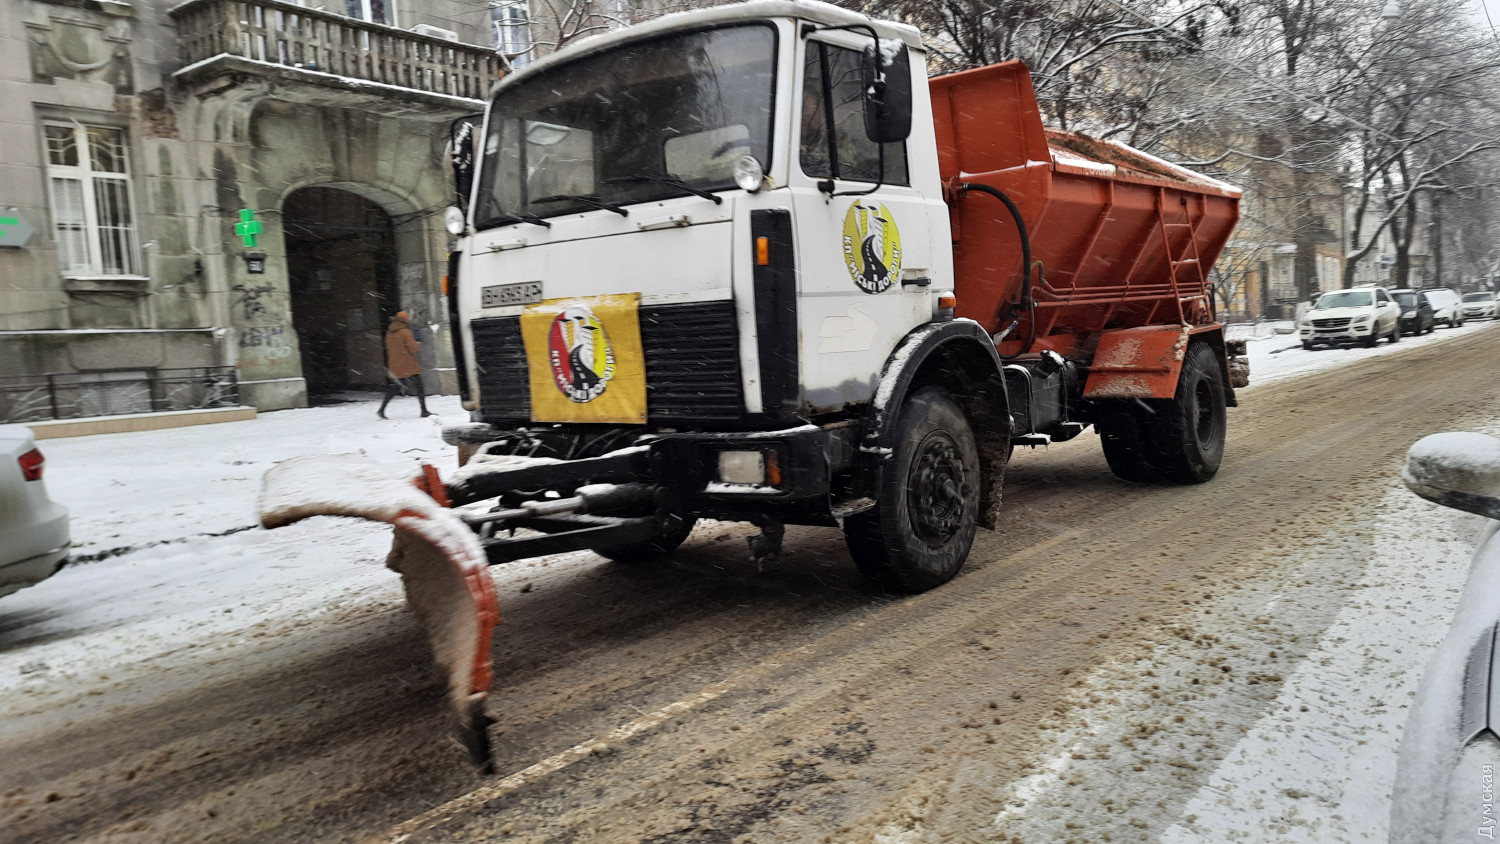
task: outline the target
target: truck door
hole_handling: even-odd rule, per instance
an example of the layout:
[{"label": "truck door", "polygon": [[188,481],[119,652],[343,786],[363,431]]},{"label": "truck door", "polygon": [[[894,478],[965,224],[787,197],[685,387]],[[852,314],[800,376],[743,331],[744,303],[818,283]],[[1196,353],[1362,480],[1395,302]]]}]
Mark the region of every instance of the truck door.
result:
[{"label": "truck door", "polygon": [[931,319],[932,246],[929,217],[933,200],[913,188],[907,143],[884,144],[884,179],[880,178],[880,147],[865,135],[863,112],[862,49],[871,39],[846,31],[816,33],[805,42],[799,66],[799,122],[790,179],[797,232],[799,277],[799,328],[801,337],[803,398],[815,413],[836,410],[851,402],[869,401],[883,365],[896,344],[913,326]]}]

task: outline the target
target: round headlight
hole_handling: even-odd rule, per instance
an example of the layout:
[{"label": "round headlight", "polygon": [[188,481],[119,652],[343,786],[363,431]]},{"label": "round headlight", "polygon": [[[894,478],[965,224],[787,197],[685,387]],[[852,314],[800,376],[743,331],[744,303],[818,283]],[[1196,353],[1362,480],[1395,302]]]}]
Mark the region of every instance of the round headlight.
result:
[{"label": "round headlight", "polygon": [[463,211],[455,206],[449,206],[446,210],[444,215],[446,231],[455,236],[460,236],[464,234],[466,222]]},{"label": "round headlight", "polygon": [[747,192],[757,192],[764,186],[764,173],[762,165],[753,155],[743,155],[736,160],[733,165],[733,178],[736,185]]}]

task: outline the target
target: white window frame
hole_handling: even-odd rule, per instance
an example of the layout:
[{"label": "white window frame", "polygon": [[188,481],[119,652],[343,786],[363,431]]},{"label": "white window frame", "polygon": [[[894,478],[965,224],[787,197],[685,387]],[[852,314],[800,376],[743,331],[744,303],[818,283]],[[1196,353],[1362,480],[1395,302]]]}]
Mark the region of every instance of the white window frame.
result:
[{"label": "white window frame", "polygon": [[397,0],[385,0],[386,21],[382,22],[373,20],[370,0],[346,0],[346,15],[348,5],[353,4],[359,6],[359,14],[351,16],[363,21],[390,26],[397,26],[398,14]]},{"label": "white window frame", "polygon": [[[501,53],[514,68],[523,67],[531,61],[534,44],[532,40],[530,28],[532,22],[528,3],[524,0],[491,0],[489,7],[496,51]],[[502,12],[498,18],[496,12]]]},{"label": "white window frame", "polygon": [[[72,132],[78,161],[77,165],[58,164],[53,161],[51,147],[44,128],[43,140],[53,237],[57,244],[61,271],[65,277],[120,277],[143,278],[138,241],[139,222],[132,183],[128,132],[122,127],[85,124],[74,121],[43,121],[44,127],[67,129]],[[118,266],[105,266],[105,234],[98,207],[98,185],[104,181],[123,185],[124,201],[128,214],[128,225],[116,228],[123,236],[118,244]],[[95,170],[87,133],[90,128],[118,132],[122,139],[121,172]],[[59,194],[60,183],[78,183],[82,219],[64,219],[64,210],[73,203],[64,204]],[[82,224],[84,255],[78,255],[69,245]]]}]

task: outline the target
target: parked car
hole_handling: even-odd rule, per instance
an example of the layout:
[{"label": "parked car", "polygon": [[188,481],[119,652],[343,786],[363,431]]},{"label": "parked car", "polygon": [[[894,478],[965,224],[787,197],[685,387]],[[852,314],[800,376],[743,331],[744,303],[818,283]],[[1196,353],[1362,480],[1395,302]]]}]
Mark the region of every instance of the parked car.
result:
[{"label": "parked car", "polygon": [[1416,335],[1431,332],[1434,328],[1434,310],[1425,292],[1411,289],[1396,289],[1389,292],[1401,310],[1399,321],[1401,333]]},{"label": "parked car", "polygon": [[1495,640],[1500,623],[1500,532],[1500,460],[1500,439],[1477,433],[1442,433],[1423,438],[1410,448],[1403,480],[1417,495],[1443,505],[1489,518],[1481,538],[1451,626],[1419,682],[1402,737],[1394,783],[1389,841],[1398,844],[1495,840],[1497,820],[1495,813],[1500,759],[1500,643]]},{"label": "parked car", "polygon": [[1462,306],[1459,295],[1447,287],[1428,288],[1424,291],[1434,311],[1434,321],[1442,323],[1451,328],[1461,326],[1463,322]]},{"label": "parked car", "polygon": [[0,597],[40,582],[55,573],[67,560],[70,547],[70,532],[68,510],[50,498],[43,480],[44,456],[36,446],[32,431],[24,425],[0,426]]},{"label": "parked car", "polygon": [[1500,319],[1500,303],[1497,303],[1496,295],[1492,292],[1466,293],[1461,300],[1465,319],[1480,318]]},{"label": "parked car", "polygon": [[1360,342],[1372,348],[1382,337],[1393,343],[1400,338],[1400,308],[1385,289],[1380,287],[1362,287],[1329,292],[1322,295],[1298,322],[1299,337],[1304,348],[1310,350],[1320,343],[1333,344]]}]

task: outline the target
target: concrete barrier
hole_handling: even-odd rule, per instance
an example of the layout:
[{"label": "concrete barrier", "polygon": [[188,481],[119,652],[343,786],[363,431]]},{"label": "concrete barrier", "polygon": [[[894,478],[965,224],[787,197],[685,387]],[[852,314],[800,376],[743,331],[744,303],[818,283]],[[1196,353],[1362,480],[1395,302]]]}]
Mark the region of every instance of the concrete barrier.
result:
[{"label": "concrete barrier", "polygon": [[112,433],[143,431],[254,419],[258,413],[254,407],[236,406],[237,407],[203,409],[54,420],[26,423],[33,430],[36,440]]}]

